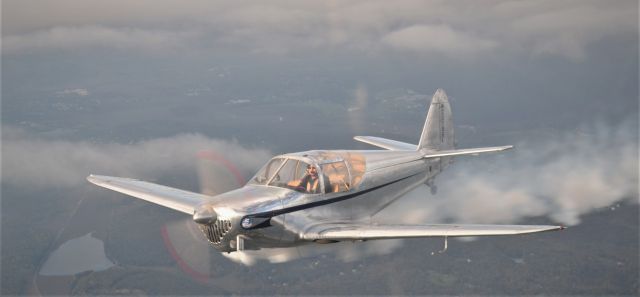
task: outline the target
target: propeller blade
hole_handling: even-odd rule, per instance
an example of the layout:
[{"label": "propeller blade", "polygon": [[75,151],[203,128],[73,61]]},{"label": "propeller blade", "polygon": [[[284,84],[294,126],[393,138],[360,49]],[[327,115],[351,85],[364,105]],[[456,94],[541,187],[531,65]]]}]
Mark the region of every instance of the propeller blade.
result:
[{"label": "propeller blade", "polygon": [[204,150],[197,153],[198,161],[198,174],[201,192],[203,194],[213,196],[238,188],[244,185],[245,181],[242,175],[235,165],[221,155],[211,150]]},{"label": "propeller blade", "polygon": [[213,272],[212,253],[217,252],[211,248],[208,242],[196,224],[188,220],[180,220],[168,223],[163,226],[162,233],[165,245],[172,257],[184,272],[200,282],[206,282],[211,279]]}]

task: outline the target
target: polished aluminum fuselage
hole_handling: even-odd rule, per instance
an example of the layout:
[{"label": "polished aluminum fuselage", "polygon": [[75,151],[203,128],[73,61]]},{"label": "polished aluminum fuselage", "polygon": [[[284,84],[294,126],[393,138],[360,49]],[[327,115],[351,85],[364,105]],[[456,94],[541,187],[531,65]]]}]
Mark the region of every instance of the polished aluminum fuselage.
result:
[{"label": "polished aluminum fuselage", "polygon": [[[301,233],[319,223],[353,221],[368,221],[377,213],[409,191],[435,177],[449,162],[448,158],[425,159],[420,151],[350,151],[313,151],[282,155],[278,158],[299,159],[312,163],[316,163],[309,156],[326,153],[337,154],[355,154],[365,162],[365,169],[359,182],[347,191],[338,193],[312,194],[299,192],[291,189],[264,185],[249,184],[239,189],[211,198],[207,203],[214,205],[219,220],[231,222],[230,229],[222,234],[219,240],[211,243],[220,251],[229,252],[236,250],[239,236],[243,242],[244,249],[256,249],[274,247],[289,247],[309,243],[300,237]],[[240,221],[247,216],[268,218],[266,224],[257,228],[243,228]]]}]

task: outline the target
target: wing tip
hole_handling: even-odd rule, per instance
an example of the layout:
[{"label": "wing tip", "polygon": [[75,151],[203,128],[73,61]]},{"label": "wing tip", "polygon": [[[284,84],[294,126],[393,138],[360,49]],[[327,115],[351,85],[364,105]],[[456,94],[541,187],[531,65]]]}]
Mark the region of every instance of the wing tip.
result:
[{"label": "wing tip", "polygon": [[86,177],[86,180],[92,183],[97,184],[109,183],[110,182],[127,180],[130,181],[139,181],[139,180],[131,178],[121,177],[108,176],[104,175],[99,175],[91,174]]},{"label": "wing tip", "polygon": [[100,182],[100,177],[102,176],[91,174],[86,177],[86,180],[90,182],[90,183],[97,184]]},{"label": "wing tip", "polygon": [[555,226],[548,226],[544,229],[537,232],[555,231],[562,231],[566,229],[567,229],[567,227],[563,225],[559,225]]}]

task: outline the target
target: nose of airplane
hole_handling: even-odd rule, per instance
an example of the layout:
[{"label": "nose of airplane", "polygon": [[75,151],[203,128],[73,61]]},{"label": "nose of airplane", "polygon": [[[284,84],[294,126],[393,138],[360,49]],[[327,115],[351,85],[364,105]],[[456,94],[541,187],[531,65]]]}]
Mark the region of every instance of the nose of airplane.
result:
[{"label": "nose of airplane", "polygon": [[194,222],[205,225],[207,224],[211,224],[215,222],[217,218],[217,214],[214,209],[211,205],[200,205],[202,206],[198,207],[194,213],[193,218]]}]

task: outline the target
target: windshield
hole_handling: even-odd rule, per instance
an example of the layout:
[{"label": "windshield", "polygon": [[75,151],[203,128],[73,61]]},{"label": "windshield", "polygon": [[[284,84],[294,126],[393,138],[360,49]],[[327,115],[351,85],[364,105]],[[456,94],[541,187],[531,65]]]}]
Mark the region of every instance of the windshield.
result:
[{"label": "windshield", "polygon": [[304,162],[292,159],[288,159],[272,180],[269,183],[269,185],[273,186],[290,188],[295,189],[305,175],[308,164]]},{"label": "windshield", "polygon": [[275,158],[270,161],[251,179],[250,184],[256,184],[265,185],[274,175],[280,167],[285,160],[281,158]]},{"label": "windshield", "polygon": [[266,185],[291,189],[299,192],[308,193],[322,193],[325,191],[331,191],[332,187],[328,184],[329,178],[321,174],[318,166],[312,165],[303,161],[292,159],[274,158],[261,169],[249,183],[252,184]]},{"label": "windshield", "polygon": [[334,193],[347,192],[358,188],[366,171],[366,163],[363,154],[348,152],[321,151],[309,153],[313,154],[311,159],[319,163],[310,163],[290,157],[276,157],[271,160],[250,180],[249,184],[253,184],[266,185],[291,189],[299,192],[308,193]]}]

